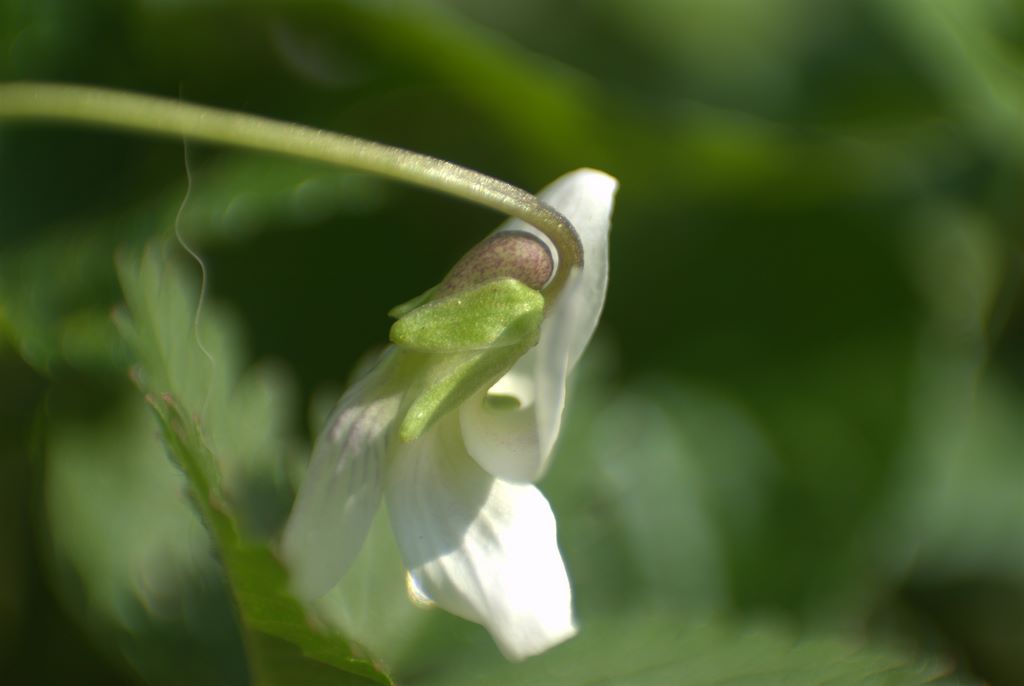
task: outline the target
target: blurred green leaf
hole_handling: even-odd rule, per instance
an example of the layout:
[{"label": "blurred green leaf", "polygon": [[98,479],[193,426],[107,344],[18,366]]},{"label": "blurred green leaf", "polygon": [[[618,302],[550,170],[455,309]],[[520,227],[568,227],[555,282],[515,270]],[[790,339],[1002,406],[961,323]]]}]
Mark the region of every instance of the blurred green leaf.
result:
[{"label": "blurred green leaf", "polygon": [[[897,483],[901,494],[897,507],[902,521],[883,539],[895,549],[893,557],[935,576],[962,578],[989,575],[1018,580],[1024,577],[1024,419],[1024,397],[989,376],[972,380],[965,368],[948,367],[924,382],[934,389],[929,398],[921,401],[921,432],[906,470]],[[974,386],[972,401],[964,402],[966,396],[937,390],[962,388],[965,383]]]},{"label": "blurred green leaf", "polygon": [[989,577],[1021,580],[1024,575],[1024,394],[987,355],[988,337],[1000,283],[1013,264],[992,224],[983,217],[956,207],[934,207],[922,217],[912,262],[918,286],[929,307],[928,326],[920,344],[914,379],[914,414],[907,435],[906,458],[892,484],[881,541],[887,560],[902,572],[945,579]]},{"label": "blurred green leaf", "polygon": [[827,639],[798,640],[788,631],[767,627],[740,629],[727,625],[685,625],[667,616],[637,616],[587,623],[577,638],[523,664],[470,664],[464,668],[423,677],[411,683],[456,686],[475,684],[557,684],[569,686],[601,683],[610,686],[673,684],[680,686],[854,686],[910,686],[933,683],[947,670],[933,662],[916,660],[900,654]]},{"label": "blurred green leaf", "polygon": [[53,419],[47,436],[45,498],[48,529],[60,594],[110,655],[152,683],[235,684],[245,682],[245,659],[229,597],[213,556],[209,534],[183,496],[186,483],[181,473],[167,459],[155,438],[153,422],[143,403],[133,396],[120,401],[113,409],[87,421],[68,419],[59,407],[59,393],[50,402]]},{"label": "blurred green leaf", "polygon": [[389,679],[365,658],[358,655],[359,650],[339,634],[312,626],[303,607],[287,591],[287,573],[267,545],[244,541],[224,502],[213,457],[208,451],[194,421],[187,418],[168,395],[153,401],[169,451],[185,472],[204,521],[212,531],[237,605],[255,683],[268,685],[312,682],[330,684],[390,683]]},{"label": "blurred green leaf", "polygon": [[[118,267],[130,315],[120,317],[119,325],[140,361],[140,382],[159,419],[164,440],[172,459],[184,472],[195,507],[211,533],[237,606],[254,681],[263,684],[306,683],[386,683],[390,682],[340,634],[313,626],[303,607],[287,591],[287,574],[267,544],[245,537],[233,512],[224,466],[210,450],[210,436],[218,433],[207,427],[223,416],[217,409],[228,402],[238,359],[225,352],[224,335],[210,319],[197,337],[193,327],[196,303],[194,294],[161,243],[150,247],[139,257],[121,256]],[[259,416],[251,418],[250,430],[266,431]]]},{"label": "blurred green leaf", "polygon": [[[677,195],[730,198],[739,190],[749,192],[767,185],[800,188],[801,193],[830,195],[876,184],[878,174],[888,175],[894,157],[890,146],[853,145],[834,137],[810,136],[792,127],[692,97],[671,98],[666,106],[654,107],[641,99],[625,102],[598,80],[540,52],[530,50],[453,11],[444,3],[411,1],[384,6],[357,2],[338,2],[325,14],[316,2],[282,3],[313,37],[325,29],[338,36],[359,32],[356,40],[420,73],[424,79],[438,80],[518,143],[507,151],[508,159],[519,159],[533,169],[545,169],[537,184],[575,166],[594,166],[620,176],[642,179],[629,190],[654,208]],[[650,21],[664,25],[663,11],[629,4],[632,13],[650,12]],[[749,18],[747,12],[731,12],[732,20]],[[329,23],[313,26],[311,14]],[[829,168],[834,175],[814,173],[819,168]],[[758,53],[753,59],[763,65],[766,55]],[[705,27],[696,25],[693,32],[705,32]],[[692,3],[681,11],[692,14]],[[708,41],[722,43],[721,36]]]},{"label": "blurred green leaf", "polygon": [[1020,4],[995,0],[960,1],[956,0],[882,0],[872,3],[878,13],[894,31],[899,32],[909,47],[917,53],[934,81],[944,92],[952,110],[973,130],[973,134],[996,155],[1007,157],[1019,165],[1024,160],[1024,81],[1020,75],[1024,65],[1024,56],[1020,51],[1019,36],[1014,36],[1014,27],[1024,20]]},{"label": "blurred green leaf", "polygon": [[[160,188],[131,207],[98,218],[79,217],[64,225],[47,227],[27,241],[17,242],[0,252],[0,334],[9,338],[23,358],[40,371],[50,371],[55,364],[68,363],[83,369],[118,370],[126,363],[126,352],[105,311],[116,301],[116,278],[111,257],[122,244],[139,243],[173,225],[184,196],[184,162],[180,182],[168,189]],[[180,232],[189,245],[198,248],[244,240],[264,230],[306,228],[344,211],[359,214],[376,207],[384,196],[381,181],[363,175],[293,160],[243,153],[227,153],[193,172],[192,188],[180,220]],[[20,232],[20,226],[7,224],[0,242]]]}]

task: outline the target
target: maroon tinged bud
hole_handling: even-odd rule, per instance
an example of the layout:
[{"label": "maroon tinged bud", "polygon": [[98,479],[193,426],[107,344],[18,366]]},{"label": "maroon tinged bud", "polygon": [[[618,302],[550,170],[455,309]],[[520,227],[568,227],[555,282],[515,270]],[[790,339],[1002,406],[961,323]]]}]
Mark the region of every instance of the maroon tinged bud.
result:
[{"label": "maroon tinged bud", "polygon": [[548,282],[554,271],[554,261],[550,250],[542,240],[526,232],[507,231],[494,234],[475,246],[459,260],[446,276],[434,295],[436,299],[496,278],[514,278],[530,288],[540,291]]}]

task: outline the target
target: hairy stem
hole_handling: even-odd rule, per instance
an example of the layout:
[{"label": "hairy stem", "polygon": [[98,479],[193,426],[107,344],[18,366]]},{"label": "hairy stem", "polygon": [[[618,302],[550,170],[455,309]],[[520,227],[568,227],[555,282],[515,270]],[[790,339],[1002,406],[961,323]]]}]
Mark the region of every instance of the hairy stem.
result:
[{"label": "hairy stem", "polygon": [[583,252],[577,233],[566,218],[528,192],[478,172],[436,158],[334,132],[171,99],[100,88],[36,82],[0,83],[0,120],[57,121],[84,124],[201,141],[287,155],[361,170],[452,195],[518,218],[541,230],[551,241],[558,253],[559,267],[550,284],[544,290],[545,296],[557,296],[572,268],[582,266]]}]

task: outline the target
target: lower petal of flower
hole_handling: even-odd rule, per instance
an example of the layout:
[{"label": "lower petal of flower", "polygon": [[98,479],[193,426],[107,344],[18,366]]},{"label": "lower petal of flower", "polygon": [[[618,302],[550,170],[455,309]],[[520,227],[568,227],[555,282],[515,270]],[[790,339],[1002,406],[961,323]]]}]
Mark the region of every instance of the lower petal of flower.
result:
[{"label": "lower petal of flower", "polygon": [[416,591],[449,612],[486,626],[505,657],[517,661],[544,651],[575,634],[569,582],[557,544],[555,519],[548,503],[535,487],[496,480],[475,463],[465,450],[455,417],[448,417],[412,444],[404,445],[396,454],[389,473],[387,496],[394,532]]}]

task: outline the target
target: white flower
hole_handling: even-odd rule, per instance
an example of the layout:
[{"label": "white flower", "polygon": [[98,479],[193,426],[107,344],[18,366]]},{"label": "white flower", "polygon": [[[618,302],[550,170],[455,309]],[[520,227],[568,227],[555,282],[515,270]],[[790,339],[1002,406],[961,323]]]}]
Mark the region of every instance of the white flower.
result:
[{"label": "white flower", "polygon": [[[316,444],[310,467],[285,530],[282,549],[296,592],[309,599],[324,594],[344,575],[362,545],[382,496],[386,497],[395,536],[407,569],[410,595],[486,627],[507,659],[518,660],[539,653],[575,635],[569,580],[557,545],[555,520],[547,501],[533,483],[545,473],[561,421],[568,377],[596,327],[606,292],[608,231],[616,180],[602,172],[584,169],[563,176],[538,196],[568,218],[578,231],[584,248],[584,269],[573,274],[541,324],[539,340],[498,381],[447,412],[416,439],[405,443],[397,436],[396,421],[405,409],[409,381],[420,361],[392,346],[368,375],[345,394]],[[518,220],[508,220],[498,231],[537,231]]]}]

